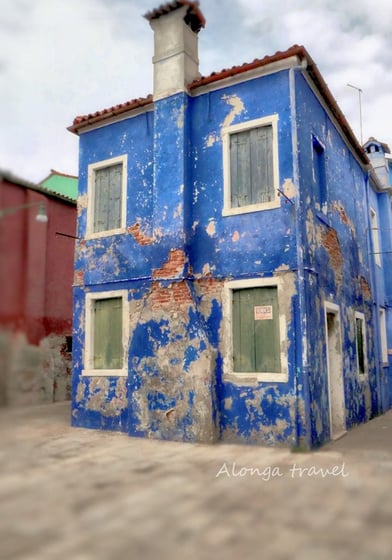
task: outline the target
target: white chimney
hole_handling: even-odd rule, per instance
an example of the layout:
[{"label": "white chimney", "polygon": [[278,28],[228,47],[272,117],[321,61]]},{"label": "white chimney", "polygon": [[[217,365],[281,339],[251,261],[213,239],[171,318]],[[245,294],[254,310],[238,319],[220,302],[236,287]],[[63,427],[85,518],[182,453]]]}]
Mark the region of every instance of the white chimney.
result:
[{"label": "white chimney", "polygon": [[199,3],[183,0],[177,0],[163,5],[145,15],[154,31],[154,54],[153,58],[154,72],[153,99],[157,100],[167,97],[176,93],[186,91],[188,84],[200,77],[199,71],[198,48],[198,33],[205,24],[205,20],[199,8]]}]

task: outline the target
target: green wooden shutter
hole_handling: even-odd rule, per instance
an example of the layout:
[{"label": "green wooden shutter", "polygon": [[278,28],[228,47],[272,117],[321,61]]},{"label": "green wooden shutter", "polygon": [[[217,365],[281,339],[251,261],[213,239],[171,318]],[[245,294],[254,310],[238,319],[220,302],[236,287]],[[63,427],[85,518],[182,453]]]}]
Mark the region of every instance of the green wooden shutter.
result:
[{"label": "green wooden shutter", "polygon": [[230,136],[230,151],[231,195],[231,203],[232,207],[242,207],[250,204],[250,131],[244,131]]},{"label": "green wooden shutter", "polygon": [[93,343],[94,351],[94,369],[122,369],[123,365],[123,356],[122,333],[123,328],[122,321],[122,298],[112,298],[108,299],[102,299],[94,301],[94,339]]},{"label": "green wooden shutter", "polygon": [[96,170],[95,173],[95,191],[94,217],[93,232],[105,231],[119,228],[121,224],[122,198],[122,163],[112,166]]},{"label": "green wooden shutter", "polygon": [[268,202],[272,200],[274,196],[273,173],[273,157],[272,134],[272,126],[268,125],[251,130],[251,202],[252,204]]},{"label": "green wooden shutter", "polygon": [[[236,372],[265,372],[272,373],[281,371],[280,348],[279,309],[278,305],[277,288],[273,286],[234,290],[233,294],[233,367]],[[260,319],[255,319],[255,308],[267,309],[272,318]]]},{"label": "green wooden shutter", "polygon": [[251,372],[255,371],[254,348],[253,308],[252,290],[247,290],[237,290],[233,292],[233,363],[234,371],[243,372]]}]

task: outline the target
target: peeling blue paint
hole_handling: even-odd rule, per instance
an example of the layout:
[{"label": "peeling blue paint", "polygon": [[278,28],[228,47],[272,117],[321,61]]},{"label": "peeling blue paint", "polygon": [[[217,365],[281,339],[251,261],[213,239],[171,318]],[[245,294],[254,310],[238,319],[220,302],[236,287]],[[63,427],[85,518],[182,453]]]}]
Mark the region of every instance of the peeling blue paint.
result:
[{"label": "peeling blue paint", "polygon": [[[368,210],[366,174],[325,108],[300,72],[283,70],[193,96],[182,93],[154,102],[154,110],[102,126],[80,135],[80,156],[79,215],[75,268],[78,281],[74,289],[74,356],[73,425],[122,430],[133,436],[192,441],[222,441],[313,447],[323,444],[330,438],[331,423],[326,340],[325,301],[339,306],[343,363],[344,417],[347,429],[379,413],[381,394],[375,326],[374,297],[384,292],[382,272],[375,280],[368,250]],[[225,309],[225,287],[230,280],[268,279],[283,281],[291,287],[282,293],[288,340],[282,341],[288,366],[287,381],[246,381],[226,373],[228,319]],[[277,208],[228,216],[222,215],[224,193],[222,127],[271,116],[278,114],[279,188],[283,194]],[[130,338],[127,342],[127,378],[90,378],[83,375],[86,340],[85,294],[119,290],[127,290],[130,307]],[[86,240],[87,190],[87,165],[125,154],[128,158],[126,229],[121,234]],[[355,310],[366,316],[368,376],[358,379],[355,330],[353,324]],[[312,144],[315,136],[325,148],[326,196],[325,209],[316,197]],[[392,391],[388,382],[383,389],[385,400],[392,398]],[[370,204],[379,205],[378,195],[372,191]],[[387,282],[388,293],[392,292],[392,279]]]}]

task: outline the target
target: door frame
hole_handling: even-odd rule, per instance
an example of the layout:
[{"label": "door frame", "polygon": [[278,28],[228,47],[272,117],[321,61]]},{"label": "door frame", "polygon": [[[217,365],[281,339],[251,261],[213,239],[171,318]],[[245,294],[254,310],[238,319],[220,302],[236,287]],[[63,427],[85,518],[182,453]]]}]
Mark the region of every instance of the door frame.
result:
[{"label": "door frame", "polygon": [[[324,305],[325,331],[325,337],[327,364],[327,377],[328,389],[329,411],[329,416],[330,438],[334,440],[342,436],[346,431],[345,404],[343,373],[343,354],[342,335],[340,309],[338,305],[325,300]],[[328,315],[334,315],[335,332],[337,337],[336,346],[339,350],[334,358],[333,363],[331,359],[332,351],[330,347],[330,331],[328,325]]]}]

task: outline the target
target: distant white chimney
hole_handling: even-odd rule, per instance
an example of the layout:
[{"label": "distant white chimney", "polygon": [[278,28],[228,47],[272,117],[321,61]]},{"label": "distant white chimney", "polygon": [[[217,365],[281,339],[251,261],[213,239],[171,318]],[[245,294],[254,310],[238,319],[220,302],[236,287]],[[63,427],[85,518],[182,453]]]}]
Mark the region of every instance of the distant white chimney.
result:
[{"label": "distant white chimney", "polygon": [[161,99],[182,91],[186,91],[188,84],[200,77],[199,70],[198,47],[198,33],[205,24],[205,20],[199,8],[199,3],[185,0],[175,0],[147,13],[145,16],[154,32],[154,54],[153,59],[154,69],[153,100]]}]

